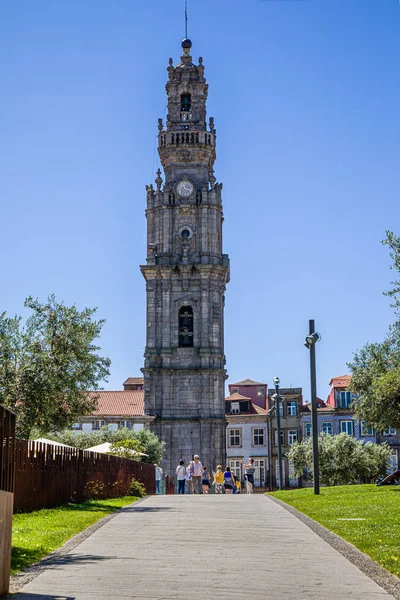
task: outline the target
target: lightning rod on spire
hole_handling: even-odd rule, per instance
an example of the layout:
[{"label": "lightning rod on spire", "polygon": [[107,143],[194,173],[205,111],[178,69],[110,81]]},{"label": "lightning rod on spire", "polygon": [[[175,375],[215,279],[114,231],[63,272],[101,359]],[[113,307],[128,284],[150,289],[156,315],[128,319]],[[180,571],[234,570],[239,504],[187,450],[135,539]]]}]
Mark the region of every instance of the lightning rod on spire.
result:
[{"label": "lightning rod on spire", "polygon": [[189,37],[188,36],[188,24],[187,7],[187,0],[185,0],[185,38]]}]

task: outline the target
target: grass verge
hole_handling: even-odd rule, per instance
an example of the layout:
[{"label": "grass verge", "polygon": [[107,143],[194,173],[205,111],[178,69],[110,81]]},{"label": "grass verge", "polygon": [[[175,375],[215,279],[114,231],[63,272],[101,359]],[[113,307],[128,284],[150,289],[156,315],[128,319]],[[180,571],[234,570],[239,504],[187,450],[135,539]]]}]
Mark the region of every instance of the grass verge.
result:
[{"label": "grass verge", "polygon": [[400,486],[377,487],[373,485],[353,485],[322,488],[319,496],[315,496],[311,488],[274,492],[270,494],[295,508],[351,543],[396,576],[400,577]]},{"label": "grass verge", "polygon": [[48,509],[27,513],[15,514],[13,518],[11,570],[13,575],[38,561],[54,550],[61,547],[68,540],[102,518],[140,499],[132,496],[123,497],[101,500],[93,500],[80,504],[74,504],[70,503],[53,509]]}]

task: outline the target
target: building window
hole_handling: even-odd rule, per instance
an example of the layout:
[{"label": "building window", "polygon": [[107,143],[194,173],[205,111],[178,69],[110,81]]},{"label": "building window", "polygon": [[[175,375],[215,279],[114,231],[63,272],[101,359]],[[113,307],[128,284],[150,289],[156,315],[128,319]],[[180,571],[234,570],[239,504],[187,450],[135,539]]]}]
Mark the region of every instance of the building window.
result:
[{"label": "building window", "polygon": [[253,446],[264,446],[265,444],[265,429],[263,428],[254,428],[253,431]]},{"label": "building window", "polygon": [[239,393],[239,389],[237,388],[232,388],[231,394],[232,392],[232,394],[236,393]]},{"label": "building window", "polygon": [[353,433],[353,422],[352,420],[344,421],[344,420],[340,422],[340,429],[341,433],[345,433],[352,437]]},{"label": "building window", "polygon": [[265,393],[264,392],[264,387],[258,387],[257,390],[257,396],[260,397],[264,397]]},{"label": "building window", "polygon": [[374,435],[374,432],[373,427],[368,426],[365,420],[361,420],[361,424],[360,422],[361,428],[361,435],[364,436],[370,436]]},{"label": "building window", "polygon": [[306,423],[304,429],[304,434],[305,438],[307,438],[311,437],[312,431],[312,424],[310,423]]},{"label": "building window", "polygon": [[292,401],[287,403],[287,416],[296,416],[296,402],[294,401]]},{"label": "building window", "polygon": [[283,403],[281,400],[279,403],[279,412],[281,417],[285,416],[284,415],[284,410]]},{"label": "building window", "polygon": [[254,459],[254,465],[255,471],[254,476],[255,484],[261,486],[265,485],[266,475],[266,463],[265,459]]},{"label": "building window", "polygon": [[333,423],[331,422],[322,422],[321,427],[321,433],[324,435],[333,435]]},{"label": "building window", "polygon": [[340,407],[343,408],[349,408],[352,402],[352,393],[348,391],[341,391],[340,394]]},{"label": "building window", "polygon": [[100,429],[100,428],[105,426],[105,421],[103,420],[94,420],[92,424],[92,429],[96,429],[94,430]]},{"label": "building window", "polygon": [[119,424],[119,428],[124,428],[131,429],[131,421],[129,420],[125,420],[127,421],[120,421]]},{"label": "building window", "polygon": [[235,478],[241,480],[241,460],[233,459],[234,460],[230,459],[229,462],[230,469],[233,474]]},{"label": "building window", "polygon": [[183,112],[187,112],[191,110],[191,95],[189,94],[182,94],[181,97],[181,111]]},{"label": "building window", "polygon": [[193,347],[193,309],[189,306],[182,306],[179,311],[179,347]]},{"label": "building window", "polygon": [[296,442],[298,437],[298,433],[297,430],[288,430],[288,445],[292,445]]},{"label": "building window", "polygon": [[[274,430],[274,445],[277,446],[278,444],[278,437],[277,430]],[[281,444],[283,447],[284,443],[284,430],[281,429],[280,433],[281,435]]]},{"label": "building window", "polygon": [[241,436],[242,430],[240,429],[230,429],[229,432],[229,447],[241,447]]},{"label": "building window", "polygon": [[231,414],[239,414],[240,412],[240,406],[239,402],[231,402]]},{"label": "building window", "polygon": [[386,436],[396,435],[396,429],[393,427],[389,427],[383,431],[383,435]]}]

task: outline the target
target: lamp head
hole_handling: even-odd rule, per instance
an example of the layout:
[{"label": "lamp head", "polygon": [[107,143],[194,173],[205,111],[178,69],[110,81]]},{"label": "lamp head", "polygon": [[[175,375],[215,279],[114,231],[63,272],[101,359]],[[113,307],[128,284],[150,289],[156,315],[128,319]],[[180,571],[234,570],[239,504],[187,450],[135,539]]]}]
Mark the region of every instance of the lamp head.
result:
[{"label": "lamp head", "polygon": [[321,340],[321,337],[319,333],[315,332],[306,336],[305,344],[308,348],[316,343]]},{"label": "lamp head", "polygon": [[275,385],[279,385],[280,381],[279,377],[274,377],[273,381]]}]

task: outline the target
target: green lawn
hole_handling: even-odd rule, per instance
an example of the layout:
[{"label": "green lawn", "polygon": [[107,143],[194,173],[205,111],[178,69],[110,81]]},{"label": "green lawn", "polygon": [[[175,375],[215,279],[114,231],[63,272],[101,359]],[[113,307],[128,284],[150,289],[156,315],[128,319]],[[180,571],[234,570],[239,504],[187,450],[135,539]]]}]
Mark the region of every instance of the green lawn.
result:
[{"label": "green lawn", "polygon": [[94,500],[79,504],[68,504],[52,509],[45,509],[29,513],[15,514],[13,518],[11,575],[26,568],[61,546],[72,537],[107,515],[138,500],[136,497],[128,496],[124,497],[102,500]]},{"label": "green lawn", "polygon": [[321,488],[320,496],[315,496],[311,488],[276,492],[269,494],[289,504],[354,545],[388,570],[400,577],[400,486],[377,487],[373,485],[350,485],[327,488]]}]

